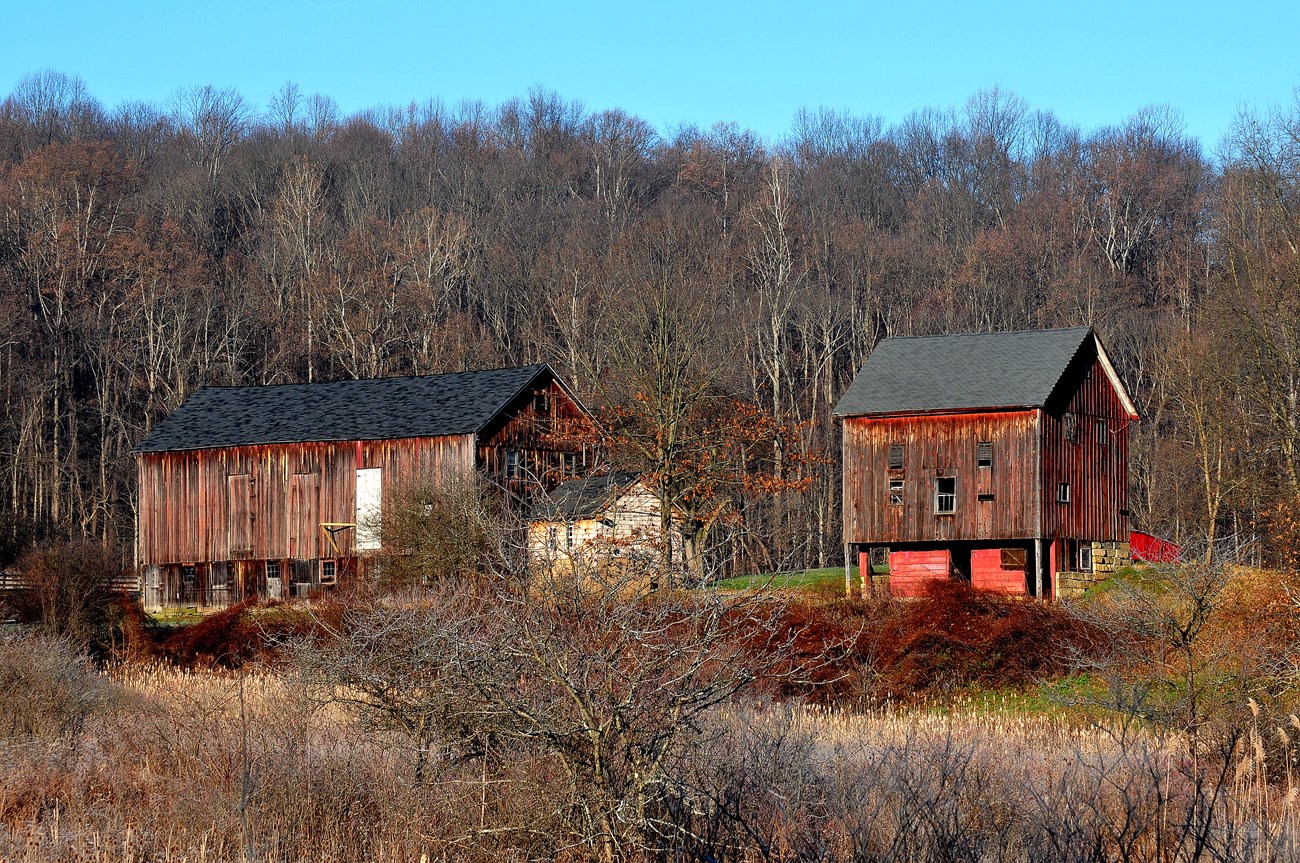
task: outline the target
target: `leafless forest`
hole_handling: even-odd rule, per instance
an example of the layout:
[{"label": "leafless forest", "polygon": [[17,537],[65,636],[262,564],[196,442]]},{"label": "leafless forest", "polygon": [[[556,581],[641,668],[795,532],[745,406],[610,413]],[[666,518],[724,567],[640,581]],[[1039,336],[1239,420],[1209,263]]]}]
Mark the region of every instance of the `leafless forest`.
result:
[{"label": "leafless forest", "polygon": [[87,535],[128,546],[133,524],[133,444],[199,386],[414,374],[547,360],[595,407],[678,423],[682,441],[713,433],[728,416],[761,417],[770,452],[709,483],[716,558],[735,568],[778,568],[833,563],[839,558],[837,434],[828,411],[875,342],[886,335],[1090,324],[1098,329],[1144,413],[1134,438],[1132,517],[1137,526],[1180,540],[1236,536],[1267,556],[1289,554],[1300,479],[1300,105],[1239,119],[1218,153],[1183,134],[1176,112],[1156,107],[1097,130],[1079,130],[1003,91],[980,91],[956,109],[922,108],[899,123],[815,109],[799,113],[783,141],[762,141],[735,124],[661,131],[618,110],[595,112],[541,89],[501,105],[427,103],[342,116],[329,98],[286,87],[260,108],[238,93],[209,86],[178,90],[168,104],[105,108],[78,78],[47,71],[26,76],[0,106],[0,529],[9,555],[31,540]]}]

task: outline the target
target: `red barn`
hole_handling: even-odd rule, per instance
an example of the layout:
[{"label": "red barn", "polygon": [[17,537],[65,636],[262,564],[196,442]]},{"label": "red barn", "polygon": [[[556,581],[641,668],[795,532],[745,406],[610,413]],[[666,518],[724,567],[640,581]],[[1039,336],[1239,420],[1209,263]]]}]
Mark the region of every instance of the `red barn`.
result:
[{"label": "red barn", "polygon": [[1089,328],[1051,330],[886,339],[879,343],[834,410],[843,430],[843,504],[846,559],[857,553],[865,573],[869,563],[889,562],[891,590],[897,595],[916,595],[926,579],[959,578],[986,589],[1040,596],[1071,595],[1130,561],[1127,470],[1129,426],[1139,415],[1095,333]]},{"label": "red barn", "polygon": [[561,444],[568,426],[585,416],[584,410],[547,364],[442,375],[258,387],[202,388],[149,434],[138,447],[139,495],[137,554],[145,606],[225,606],[251,597],[286,598],[331,590],[358,576],[366,556],[380,544],[371,527],[381,519],[384,502],[405,481],[457,477],[479,470],[521,498],[537,487],[548,489],[582,470],[583,452]]}]

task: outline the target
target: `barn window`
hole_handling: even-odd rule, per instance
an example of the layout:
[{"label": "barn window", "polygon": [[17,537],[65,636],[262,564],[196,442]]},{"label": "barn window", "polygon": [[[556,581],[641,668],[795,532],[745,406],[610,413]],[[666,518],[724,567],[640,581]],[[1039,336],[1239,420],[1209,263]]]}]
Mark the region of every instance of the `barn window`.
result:
[{"label": "barn window", "polygon": [[1108,445],[1109,441],[1109,432],[1107,420],[1104,418],[1096,420],[1095,427],[1095,431],[1098,445],[1104,447]]},{"label": "barn window", "polygon": [[1073,442],[1077,442],[1078,438],[1078,426],[1076,413],[1068,412],[1063,414],[1061,423],[1063,435],[1066,440]]},{"label": "barn window", "polygon": [[902,470],[904,467],[904,449],[903,444],[890,444],[888,451],[888,470]]},{"label": "barn window", "polygon": [[192,565],[186,565],[181,568],[182,582],[186,588],[192,588],[196,580],[196,568]]},{"label": "barn window", "polygon": [[566,523],[566,548],[571,550],[574,546],[574,526],[572,522]]},{"label": "barn window", "polygon": [[1004,548],[1000,550],[1000,568],[1006,570],[1015,570],[1024,571],[1026,567],[1026,561],[1027,557],[1026,550],[1022,548]]},{"label": "barn window", "polygon": [[935,513],[940,514],[953,514],[956,509],[956,477],[938,477],[935,481]]},{"label": "barn window", "polygon": [[995,495],[991,493],[980,493],[977,497],[978,502],[983,503],[992,503],[995,499]]},{"label": "barn window", "polygon": [[890,506],[901,506],[904,502],[904,480],[900,478],[892,478],[888,480],[889,500]]},{"label": "barn window", "polygon": [[1069,482],[1061,482],[1057,484],[1057,502],[1063,504],[1068,504],[1071,500],[1071,490]]},{"label": "barn window", "polygon": [[562,473],[564,477],[572,477],[576,475],[577,456],[573,453],[564,453],[562,456]]},{"label": "barn window", "polygon": [[1093,568],[1092,548],[1090,544],[1080,545],[1078,552],[1078,563],[1080,572],[1091,572]]},{"label": "barn window", "polygon": [[534,410],[540,413],[549,413],[549,400],[548,393],[544,390],[534,393],[533,404]]},{"label": "barn window", "polygon": [[993,459],[993,447],[991,441],[981,441],[977,443],[977,465],[981,468],[991,468]]},{"label": "barn window", "polygon": [[332,560],[322,560],[320,563],[320,585],[333,585],[337,583],[337,568],[336,561]]},{"label": "barn window", "polygon": [[519,477],[522,472],[522,454],[516,450],[507,450],[505,453],[505,474],[508,479],[514,479]]},{"label": "barn window", "polygon": [[266,577],[269,579],[280,579],[280,563],[277,561],[268,561],[266,564]]}]

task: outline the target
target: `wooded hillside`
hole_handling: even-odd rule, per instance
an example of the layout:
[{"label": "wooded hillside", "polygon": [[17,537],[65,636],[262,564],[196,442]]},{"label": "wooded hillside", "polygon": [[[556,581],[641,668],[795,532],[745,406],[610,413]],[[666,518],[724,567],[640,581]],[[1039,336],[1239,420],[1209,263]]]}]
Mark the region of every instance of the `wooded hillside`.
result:
[{"label": "wooded hillside", "polygon": [[1092,324],[1100,333],[1145,418],[1132,436],[1132,521],[1143,529],[1180,540],[1262,536],[1265,559],[1291,553],[1300,476],[1300,110],[1240,118],[1220,155],[1210,158],[1168,109],[1151,109],[1100,130],[1076,130],[1004,91],[981,91],[955,110],[922,109],[891,128],[878,119],[810,109],[795,117],[787,139],[763,142],[736,124],[662,132],[617,110],[593,112],[540,89],[500,106],[428,104],[341,116],[328,96],[307,96],[288,85],[261,110],[231,90],[184,88],[167,104],[104,108],[78,79],[48,71],[25,77],[0,107],[0,390],[0,565],[28,540],[85,534],[129,543],[134,514],[132,445],[198,387],[413,374],[546,361],[629,436],[628,458],[701,460],[699,441],[723,441],[729,421],[766,438],[758,459],[750,438],[738,458],[680,494],[719,525],[709,536],[714,557],[731,567],[777,569],[834,563],[840,558],[838,432],[828,412],[876,341],[888,335]]}]

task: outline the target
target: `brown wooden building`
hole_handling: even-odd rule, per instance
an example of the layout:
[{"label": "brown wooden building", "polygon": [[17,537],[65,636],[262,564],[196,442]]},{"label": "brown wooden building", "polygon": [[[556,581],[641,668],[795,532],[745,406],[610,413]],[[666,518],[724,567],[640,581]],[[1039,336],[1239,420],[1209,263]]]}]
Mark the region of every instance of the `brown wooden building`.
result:
[{"label": "brown wooden building", "polygon": [[570,426],[586,415],[581,405],[547,364],[432,376],[257,387],[204,388],[152,431],[137,448],[139,487],[137,558],[145,607],[229,605],[249,597],[290,598],[345,587],[362,573],[366,556],[380,546],[374,527],[381,520],[385,500],[405,481],[450,479],[481,471],[522,501],[536,488],[549,488],[583,470],[583,450],[563,444]]},{"label": "brown wooden building", "polygon": [[847,560],[857,553],[863,572],[888,560],[891,588],[896,595],[916,595],[926,579],[956,577],[988,589],[1041,596],[1068,595],[1129,560],[1127,489],[1128,430],[1139,415],[1095,333],[1089,328],[885,339],[878,345],[836,407],[834,415],[842,421],[844,526]]}]

